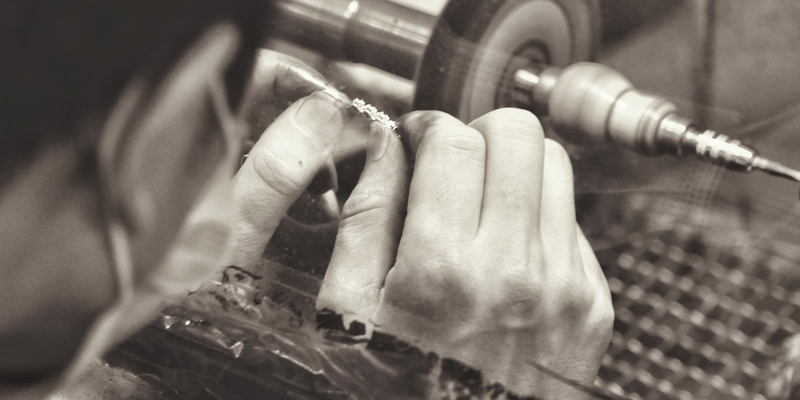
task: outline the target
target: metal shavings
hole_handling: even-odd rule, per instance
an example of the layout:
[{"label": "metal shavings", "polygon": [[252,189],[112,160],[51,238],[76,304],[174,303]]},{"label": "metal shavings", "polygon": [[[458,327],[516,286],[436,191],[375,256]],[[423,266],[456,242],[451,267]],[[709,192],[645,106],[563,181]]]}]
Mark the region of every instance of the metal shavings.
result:
[{"label": "metal shavings", "polygon": [[380,123],[387,127],[393,131],[396,131],[398,125],[390,117],[383,112],[379,111],[376,107],[366,103],[364,100],[356,98],[352,102],[351,106],[362,115],[371,121]]}]

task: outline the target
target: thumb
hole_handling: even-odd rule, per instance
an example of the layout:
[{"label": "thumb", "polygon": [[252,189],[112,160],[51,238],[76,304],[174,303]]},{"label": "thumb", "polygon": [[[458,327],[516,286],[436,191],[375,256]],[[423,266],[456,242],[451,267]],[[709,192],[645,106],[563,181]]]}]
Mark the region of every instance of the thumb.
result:
[{"label": "thumb", "polygon": [[224,260],[227,265],[245,266],[259,258],[283,216],[302,193],[320,169],[331,159],[333,146],[338,142],[349,119],[345,103],[323,92],[319,91],[294,103],[269,126],[255,145],[234,179],[234,196],[237,216],[228,252]]}]

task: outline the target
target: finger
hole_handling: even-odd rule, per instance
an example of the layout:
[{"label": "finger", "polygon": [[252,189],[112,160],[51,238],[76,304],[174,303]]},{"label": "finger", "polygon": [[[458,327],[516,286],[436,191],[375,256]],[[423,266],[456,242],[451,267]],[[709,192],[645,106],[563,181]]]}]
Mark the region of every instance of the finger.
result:
[{"label": "finger", "polygon": [[[269,50],[260,50],[257,55],[254,70],[245,99],[242,114],[251,128],[248,135],[251,140],[256,141],[264,131],[290,104],[316,91],[324,91],[345,104],[350,104],[351,100],[343,93],[337,89],[317,71],[299,60],[285,54]],[[346,129],[334,152],[335,162],[348,156],[365,150],[363,129]],[[328,175],[320,175],[317,183],[328,183],[315,186],[324,192],[332,188],[336,177],[335,173]]]},{"label": "finger", "polygon": [[234,179],[234,195],[237,211],[237,223],[234,229],[229,256],[230,264],[243,266],[257,259],[261,254],[283,215],[305,189],[316,174],[330,159],[332,146],[339,140],[348,117],[344,104],[323,92],[316,93],[295,103],[280,116],[264,133],[255,145]]},{"label": "finger", "polygon": [[322,75],[309,66],[294,58],[278,52],[261,49],[257,55],[253,74],[249,85],[243,112],[248,123],[253,127],[255,136],[259,135],[268,126],[272,123],[276,116],[294,102],[316,91],[325,90],[345,103],[349,103],[349,98],[338,90],[332,87]]},{"label": "finger", "polygon": [[270,98],[274,98],[291,103],[316,91],[325,90],[338,97],[341,101],[348,103],[349,99],[330,84],[325,77],[308,65],[295,58],[279,52],[263,49],[258,52],[255,65],[252,84],[260,90]]},{"label": "finger", "polygon": [[486,164],[486,175],[480,224],[482,229],[486,227],[489,232],[527,232],[531,234],[538,234],[542,181],[544,142],[543,130],[537,118],[528,111],[508,108],[493,111],[472,122],[470,126],[482,133],[485,138],[487,147]]},{"label": "finger", "polygon": [[424,111],[410,114],[400,119],[400,132],[409,143],[411,152],[415,155],[414,172],[410,187],[407,220],[405,230],[410,231],[418,229],[428,230],[459,235],[474,235],[478,226],[483,194],[486,144],[482,135],[476,130],[466,126],[454,117],[440,112]]},{"label": "finger", "polygon": [[408,185],[408,176],[405,153],[396,134],[379,124],[373,122],[371,132],[373,140],[368,150],[366,166],[357,185],[345,204],[333,254],[317,302],[317,307],[321,309],[328,308],[338,312],[355,314],[369,319],[379,304],[381,291],[387,274],[395,260],[403,222]]},{"label": "finger", "polygon": [[569,156],[561,145],[549,139],[545,139],[544,164],[541,203],[540,229],[545,255],[548,259],[548,265],[570,268],[574,271],[583,272],[582,260],[578,249],[574,193],[573,172]]}]

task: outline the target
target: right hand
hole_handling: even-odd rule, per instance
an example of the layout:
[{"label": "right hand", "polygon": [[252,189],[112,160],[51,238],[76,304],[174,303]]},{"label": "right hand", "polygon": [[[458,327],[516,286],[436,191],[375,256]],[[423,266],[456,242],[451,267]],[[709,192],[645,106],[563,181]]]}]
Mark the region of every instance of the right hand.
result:
[{"label": "right hand", "polygon": [[[318,299],[318,308],[328,308],[374,321],[378,329],[415,341],[419,345],[482,370],[489,381],[498,381],[518,394],[562,399],[583,398],[583,393],[553,379],[535,367],[533,361],[561,375],[587,385],[593,382],[610,339],[613,317],[609,288],[594,254],[576,222],[573,192],[573,177],[570,161],[562,146],[544,138],[539,121],[527,111],[502,108],[467,125],[441,112],[415,112],[401,119],[401,131],[407,136],[416,164],[409,188],[404,152],[397,136],[386,132],[370,149],[361,181],[345,205],[333,257]],[[403,218],[408,193],[407,217]]]}]

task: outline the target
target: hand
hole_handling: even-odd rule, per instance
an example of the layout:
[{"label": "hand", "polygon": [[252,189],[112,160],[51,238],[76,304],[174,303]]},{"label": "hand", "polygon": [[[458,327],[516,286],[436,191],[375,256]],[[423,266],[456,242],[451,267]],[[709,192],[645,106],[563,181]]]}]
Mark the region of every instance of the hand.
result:
[{"label": "hand", "polygon": [[[317,173],[328,163],[349,119],[346,111],[345,96],[333,97],[319,90],[336,94],[321,75],[298,60],[276,52],[261,49],[257,58],[253,77],[245,97],[242,114],[252,129],[251,137],[258,139],[233,179],[224,176],[188,217],[174,249],[160,270],[151,278],[152,286],[157,286],[161,293],[180,293],[205,281],[224,266],[231,265],[245,266],[259,259],[280,221],[294,201],[300,196]],[[231,231],[220,228],[229,225],[229,220],[235,221]],[[221,250],[218,244],[226,242],[227,237],[227,247]]]},{"label": "hand", "polygon": [[[83,350],[67,375],[76,376],[85,365],[110,346],[135,332],[161,308],[166,296],[185,293],[211,278],[225,266],[234,264],[244,266],[258,259],[282,217],[331,156],[331,152],[349,119],[343,100],[318,91],[327,85],[314,71],[295,60],[269,52],[262,52],[257,62],[255,75],[247,103],[265,102],[272,98],[280,98],[275,104],[292,104],[266,130],[250,152],[250,156],[233,177],[234,161],[238,161],[241,137],[234,134],[234,130],[226,130],[226,162],[222,162],[211,177],[201,182],[200,195],[185,219],[164,260],[139,281],[131,292],[124,291],[97,321]],[[195,76],[188,73],[175,82],[196,82]],[[235,126],[234,118],[219,118],[222,126]],[[208,48],[231,48],[225,44]],[[263,109],[250,106],[250,112]],[[304,74],[304,79],[298,79],[298,74]],[[173,82],[168,87],[180,86]],[[196,51],[189,54],[206,54]],[[187,179],[195,178],[187,173]]]},{"label": "hand", "polygon": [[339,94],[337,90],[319,90],[332,88],[320,74],[298,60],[280,53],[263,50],[259,53],[245,107],[245,117],[253,129],[253,135],[258,139],[234,179],[234,198],[237,215],[236,223],[223,265],[245,266],[259,259],[279,223],[290,207],[304,191],[321,168],[332,161],[335,146],[339,143],[349,119],[346,109],[346,96],[332,97],[325,93]]},{"label": "hand", "polygon": [[302,193],[317,173],[330,159],[334,144],[338,142],[349,119],[343,100],[319,91],[326,83],[316,72],[293,58],[262,50],[256,64],[256,71],[244,109],[252,119],[266,118],[260,113],[265,103],[290,105],[262,134],[245,162],[233,177],[231,168],[220,168],[209,184],[209,189],[197,202],[186,218],[170,251],[159,267],[149,273],[124,302],[113,306],[113,312],[92,344],[92,348],[82,354],[82,360],[73,371],[80,371],[82,366],[102,350],[132,334],[144,324],[162,307],[165,297],[185,293],[205,282],[228,265],[246,266],[259,259],[278,224],[291,205]]},{"label": "hand", "polygon": [[569,158],[560,144],[544,138],[539,121],[529,112],[506,108],[488,114],[466,126],[451,116],[434,112],[415,112],[403,118],[400,125],[416,161],[403,225],[406,187],[405,159],[398,139],[388,134],[386,150],[374,145],[360,183],[346,204],[334,253],[317,305],[371,319],[379,329],[416,341],[419,345],[482,370],[488,379],[500,382],[518,394],[564,399],[582,397],[582,393],[547,376],[530,363],[534,362],[582,384],[592,384],[610,340],[613,316],[608,286],[594,254],[576,222],[573,193],[573,177]]}]

